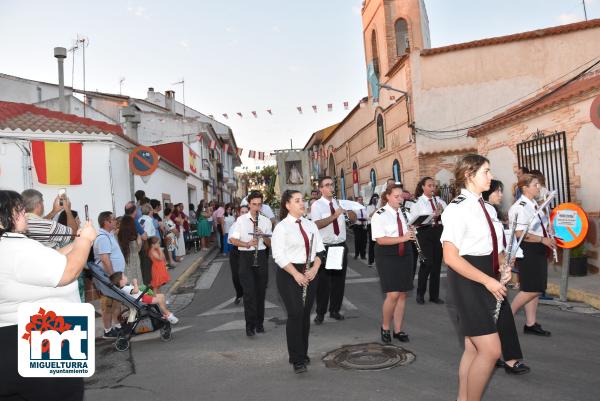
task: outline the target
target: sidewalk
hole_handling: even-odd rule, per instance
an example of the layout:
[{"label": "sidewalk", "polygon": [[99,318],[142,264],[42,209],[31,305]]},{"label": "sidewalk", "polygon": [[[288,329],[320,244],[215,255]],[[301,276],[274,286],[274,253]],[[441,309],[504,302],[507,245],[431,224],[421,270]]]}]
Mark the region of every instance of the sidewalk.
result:
[{"label": "sidewalk", "polygon": [[[583,302],[597,309],[600,309],[600,274],[589,274],[585,276],[581,277],[568,276],[568,288],[567,297],[569,301]],[[548,271],[548,284],[546,294],[558,297],[560,294],[561,272],[562,269],[560,265],[549,264]]]}]

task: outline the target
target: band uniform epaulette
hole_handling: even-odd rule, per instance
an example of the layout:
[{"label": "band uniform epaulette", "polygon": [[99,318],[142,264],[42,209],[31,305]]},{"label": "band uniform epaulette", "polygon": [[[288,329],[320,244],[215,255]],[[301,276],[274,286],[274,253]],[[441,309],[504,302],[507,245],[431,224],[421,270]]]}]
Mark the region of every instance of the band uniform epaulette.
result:
[{"label": "band uniform epaulette", "polygon": [[381,208],[375,213],[380,214],[382,214],[385,210],[385,208]]},{"label": "band uniform epaulette", "polygon": [[466,196],[462,195],[459,195],[450,202],[454,204],[458,204],[460,203],[466,199]]},{"label": "band uniform epaulette", "polygon": [[522,206],[526,206],[526,202],[524,201],[522,201],[518,203],[520,204],[518,205]]},{"label": "band uniform epaulette", "polygon": [[269,218],[265,215],[267,214],[265,214],[261,211],[259,211],[259,214],[264,217]]}]

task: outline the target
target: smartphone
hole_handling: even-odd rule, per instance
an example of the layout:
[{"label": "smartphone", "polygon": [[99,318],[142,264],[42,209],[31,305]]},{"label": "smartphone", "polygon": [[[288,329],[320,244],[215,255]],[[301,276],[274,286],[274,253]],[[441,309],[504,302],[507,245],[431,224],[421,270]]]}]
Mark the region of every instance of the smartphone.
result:
[{"label": "smartphone", "polygon": [[85,213],[85,217],[86,221],[89,221],[89,211],[88,206],[86,203],[84,207]]},{"label": "smartphone", "polygon": [[66,188],[62,188],[58,190],[58,195],[60,199],[59,201],[59,205],[62,206],[63,206],[63,200],[66,196]]}]

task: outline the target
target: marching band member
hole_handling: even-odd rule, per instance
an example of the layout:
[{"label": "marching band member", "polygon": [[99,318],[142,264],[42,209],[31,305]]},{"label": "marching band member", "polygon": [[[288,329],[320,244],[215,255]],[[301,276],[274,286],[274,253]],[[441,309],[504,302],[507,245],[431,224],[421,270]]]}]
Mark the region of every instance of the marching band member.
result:
[{"label": "marching band member", "polygon": [[402,329],[402,325],[406,300],[406,293],[413,288],[413,280],[412,263],[413,259],[412,248],[407,242],[415,239],[414,232],[406,220],[404,213],[400,208],[402,201],[402,190],[400,186],[391,186],[386,189],[387,204],[376,212],[373,216],[371,222],[372,239],[376,241],[375,250],[376,267],[379,275],[382,291],[385,295],[382,311],[381,339],[385,343],[391,343],[392,339],[390,328],[392,317],[394,321],[394,331],[393,336],[402,342],[409,342],[409,337]]},{"label": "marching band member", "polygon": [[[347,265],[347,256],[348,250],[345,242],[346,238],[346,225],[344,215],[344,211],[334,197],[335,190],[332,177],[326,176],[319,179],[319,189],[322,195],[311,207],[311,219],[318,227],[326,249],[330,247],[344,247],[342,270],[328,270],[325,260],[325,268],[320,271],[318,279],[316,316],[314,320],[316,324],[322,324],[324,317],[329,305],[330,317],[336,320],[343,320],[344,316],[340,314],[344,294]],[[352,212],[348,212],[350,220],[355,221],[357,216]]]},{"label": "marching band member", "polygon": [[367,231],[368,253],[368,267],[372,268],[375,260],[374,247],[375,243],[372,239],[371,230],[371,225],[372,217],[377,210],[378,210],[377,206],[376,206],[379,200],[379,197],[375,192],[371,197],[367,206],[366,213],[368,217]]},{"label": "marching band member", "polygon": [[[496,325],[501,344],[502,354],[504,361],[498,359],[497,367],[503,367],[508,374],[513,374],[518,375],[528,373],[531,369],[522,362],[523,356],[513,315],[509,303],[505,298],[502,302]],[[496,209],[501,203],[503,195],[503,183],[497,180],[491,180],[490,189],[482,193],[486,208],[495,226],[503,228],[503,224],[498,217],[498,210]],[[502,235],[498,241],[498,245],[499,249],[504,249],[505,253],[504,258],[509,257],[506,254],[506,236]]]},{"label": "marching band member", "polygon": [[455,322],[460,336],[464,337],[464,349],[459,368],[459,382],[458,401],[480,400],[496,362],[501,352],[500,342],[493,316],[496,302],[506,296],[506,288],[494,277],[499,269],[498,238],[504,234],[495,227],[485,207],[481,193],[489,189],[492,177],[488,159],[479,155],[471,154],[465,156],[458,163],[455,170],[455,180],[457,187],[461,189],[461,194],[450,203],[442,215],[443,228],[442,237],[444,262],[450,267],[447,280],[451,303],[456,306]]},{"label": "marching band member", "polygon": [[230,267],[231,271],[233,285],[236,293],[234,304],[238,305],[243,297],[243,290],[242,286],[240,282],[239,273],[239,251],[238,247],[231,244],[231,233],[235,230],[235,226],[239,217],[247,213],[248,213],[248,206],[244,205],[239,207],[238,212],[238,216],[236,220],[230,228],[228,232],[228,242],[232,245],[229,254]]},{"label": "marching band member", "polygon": [[280,222],[273,231],[272,244],[273,258],[280,268],[276,274],[277,286],[287,312],[286,335],[289,358],[295,373],[301,373],[306,371],[306,366],[310,361],[307,353],[310,327],[310,315],[316,292],[316,281],[314,280],[321,265],[321,259],[317,254],[325,250],[317,227],[313,222],[303,217],[305,206],[300,191],[288,190],[283,193],[281,201]]},{"label": "marching band member", "polygon": [[[537,313],[538,297],[545,291],[547,284],[547,263],[546,250],[553,250],[556,246],[555,240],[549,237],[547,229],[542,221],[542,217],[538,214],[531,225],[528,233],[521,243],[524,255],[517,263],[520,273],[520,291],[515,297],[511,305],[513,316],[523,306],[525,310],[526,320],[523,333],[544,336],[551,336],[550,332],[543,329],[537,322]],[[523,174],[517,185],[523,195],[512,205],[509,211],[509,226],[517,219],[517,238],[522,235],[532,217],[537,211],[538,206],[535,200],[540,191],[540,184],[537,178],[530,174]]]},{"label": "marching band member", "polygon": [[257,333],[264,333],[264,309],[266,289],[268,279],[266,247],[270,245],[270,238],[257,236],[261,234],[271,234],[272,227],[271,220],[260,213],[263,197],[261,191],[252,191],[247,197],[249,212],[239,217],[231,231],[230,242],[239,249],[239,277],[243,290],[243,300],[246,325],[246,334],[249,338]]},{"label": "marching band member", "polygon": [[442,247],[440,239],[443,230],[443,226],[440,222],[440,216],[443,210],[448,205],[439,197],[435,196],[436,182],[430,177],[424,177],[419,182],[416,188],[415,195],[418,198],[411,208],[411,215],[413,219],[421,215],[432,214],[433,218],[428,224],[424,224],[417,227],[417,237],[426,261],[420,263],[418,278],[417,295],[416,300],[418,304],[425,304],[424,298],[427,287],[427,282],[429,279],[429,300],[434,303],[439,304],[445,303],[439,297],[440,276],[442,259]]},{"label": "marching band member", "polygon": [[[354,258],[355,260],[360,256],[361,260],[366,260],[367,236],[367,229],[368,217],[366,207],[365,207],[355,212],[357,216],[357,221],[352,227],[354,234]],[[363,205],[363,197],[359,195],[356,199],[357,203]]]}]

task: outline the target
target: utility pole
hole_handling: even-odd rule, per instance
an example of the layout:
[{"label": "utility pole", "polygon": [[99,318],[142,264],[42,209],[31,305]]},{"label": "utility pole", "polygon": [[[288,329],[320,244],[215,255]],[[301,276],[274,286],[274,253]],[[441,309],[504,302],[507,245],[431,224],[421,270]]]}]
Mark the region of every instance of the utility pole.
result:
[{"label": "utility pole", "polygon": [[588,21],[587,13],[586,8],[585,0],[582,0],[582,2],[584,13],[585,20]]},{"label": "utility pole", "polygon": [[121,96],[122,92],[122,85],[125,80],[125,77],[121,77],[119,81],[119,93]]}]

